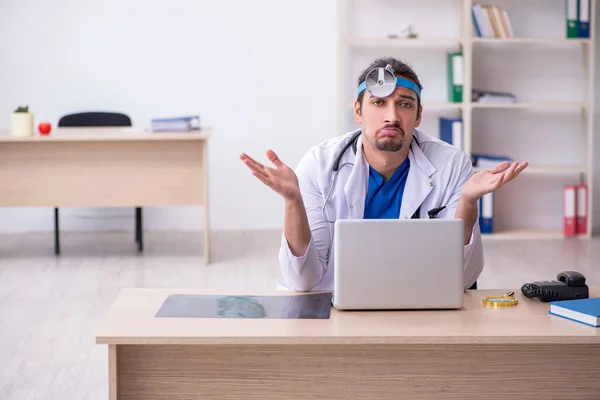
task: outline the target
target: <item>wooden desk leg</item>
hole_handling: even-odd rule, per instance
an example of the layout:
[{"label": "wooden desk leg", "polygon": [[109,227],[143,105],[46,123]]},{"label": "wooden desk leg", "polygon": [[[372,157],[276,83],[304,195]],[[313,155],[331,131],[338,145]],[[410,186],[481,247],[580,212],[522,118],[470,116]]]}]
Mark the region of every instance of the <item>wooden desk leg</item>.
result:
[{"label": "wooden desk leg", "polygon": [[208,265],[210,262],[210,224],[209,201],[209,171],[208,148],[208,144],[205,142],[203,145],[203,154],[204,192],[204,208],[205,212],[204,219],[204,247],[205,263]]},{"label": "wooden desk leg", "polygon": [[109,388],[109,400],[118,400],[118,356],[117,345],[108,345],[108,354]]}]

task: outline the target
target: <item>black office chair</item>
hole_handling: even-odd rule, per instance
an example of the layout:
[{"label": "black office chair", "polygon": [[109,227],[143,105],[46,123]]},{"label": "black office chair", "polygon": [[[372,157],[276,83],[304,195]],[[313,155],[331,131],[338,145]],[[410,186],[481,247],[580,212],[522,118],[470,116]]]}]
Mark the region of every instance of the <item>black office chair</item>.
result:
[{"label": "black office chair", "polygon": [[473,285],[468,289],[470,290],[476,290],[477,288],[477,281],[475,281]]},{"label": "black office chair", "polygon": [[[84,112],[66,115],[60,118],[58,123],[58,127],[132,127],[131,118],[124,114],[108,112]],[[141,207],[135,207],[135,238],[139,251],[143,251],[142,209]],[[59,210],[56,206],[54,209],[55,254],[60,254],[59,227]]]}]

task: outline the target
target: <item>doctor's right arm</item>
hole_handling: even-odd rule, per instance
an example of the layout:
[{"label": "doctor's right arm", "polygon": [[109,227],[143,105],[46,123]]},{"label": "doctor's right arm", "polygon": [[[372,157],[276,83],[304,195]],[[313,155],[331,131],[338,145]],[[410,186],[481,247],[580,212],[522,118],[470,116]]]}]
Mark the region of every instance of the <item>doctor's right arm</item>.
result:
[{"label": "doctor's right arm", "polygon": [[285,200],[284,232],[279,254],[279,262],[285,282],[290,289],[298,291],[308,291],[314,288],[324,276],[327,269],[327,256],[329,252],[329,226],[322,216],[321,211],[321,206],[323,199],[309,171],[313,170],[317,160],[309,160],[310,155],[304,156],[300,162],[296,172],[280,161],[274,152],[270,151],[266,154],[276,168],[266,167],[245,154],[240,157],[252,171],[253,175],[282,196]]},{"label": "doctor's right arm", "polygon": [[[310,158],[315,156],[310,153],[302,158],[296,170],[301,196],[299,205],[291,205],[286,202],[284,230],[279,253],[279,262],[286,285],[292,290],[299,291],[311,291],[323,278],[327,270],[330,241],[329,225],[322,215],[321,209],[323,202],[323,196],[315,182],[315,178],[311,172],[315,170],[318,161]],[[298,236],[295,229],[303,216],[302,228],[308,228],[307,232],[302,229],[302,234],[306,233],[303,251],[297,251],[296,244],[300,242],[296,240]]]}]

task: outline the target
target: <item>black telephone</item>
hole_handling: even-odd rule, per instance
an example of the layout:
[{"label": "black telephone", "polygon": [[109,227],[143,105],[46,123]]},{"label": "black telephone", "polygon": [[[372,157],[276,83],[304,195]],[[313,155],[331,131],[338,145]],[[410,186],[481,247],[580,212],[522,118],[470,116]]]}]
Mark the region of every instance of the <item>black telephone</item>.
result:
[{"label": "black telephone", "polygon": [[543,302],[563,300],[582,299],[589,298],[589,290],[585,283],[585,278],[581,273],[573,271],[565,271],[558,274],[557,280],[549,281],[538,281],[530,283],[525,283],[521,288],[522,293],[529,298],[537,297]]}]

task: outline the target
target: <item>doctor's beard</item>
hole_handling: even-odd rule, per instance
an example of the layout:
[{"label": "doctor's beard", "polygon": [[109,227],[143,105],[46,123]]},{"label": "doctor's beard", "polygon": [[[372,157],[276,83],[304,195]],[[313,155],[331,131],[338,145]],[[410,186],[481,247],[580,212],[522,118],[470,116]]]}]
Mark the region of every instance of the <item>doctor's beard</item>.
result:
[{"label": "doctor's beard", "polygon": [[378,132],[384,129],[390,128],[394,128],[400,131],[398,135],[393,137],[384,137],[375,139],[375,146],[378,150],[382,151],[391,152],[395,152],[401,150],[403,146],[403,140],[405,136],[404,130],[398,125],[387,125],[379,130]]}]

